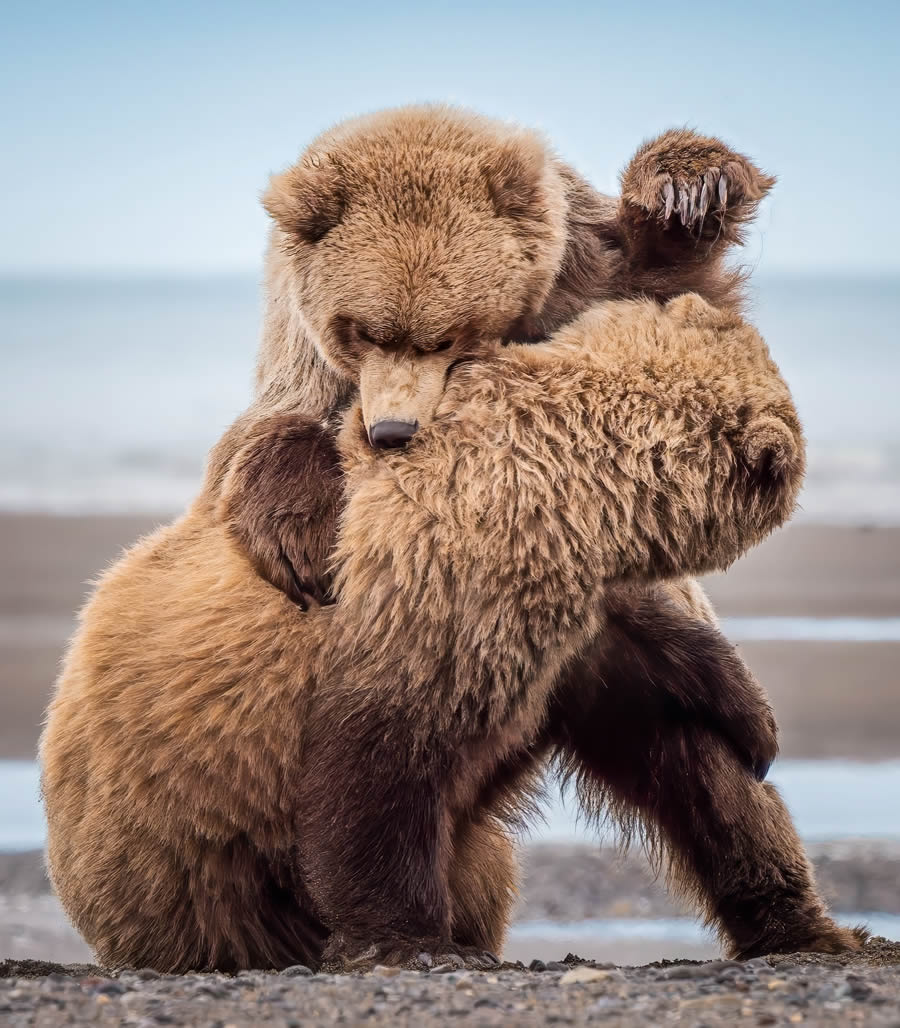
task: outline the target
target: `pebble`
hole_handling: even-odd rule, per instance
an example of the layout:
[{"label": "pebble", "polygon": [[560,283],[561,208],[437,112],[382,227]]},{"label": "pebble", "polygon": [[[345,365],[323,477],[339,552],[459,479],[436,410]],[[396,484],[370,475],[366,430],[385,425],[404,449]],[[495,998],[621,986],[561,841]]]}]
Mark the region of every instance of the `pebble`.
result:
[{"label": "pebble", "polygon": [[563,986],[567,985],[594,982],[607,980],[624,980],[624,976],[619,972],[594,968],[587,966],[581,966],[568,970],[559,981],[559,985]]},{"label": "pebble", "polygon": [[311,977],[315,974],[307,965],[297,964],[283,969],[280,973],[282,977]]},{"label": "pebble", "polygon": [[[807,1024],[816,1028],[842,1028],[859,1024],[867,1028],[900,1028],[900,947],[880,946],[880,966],[868,966],[860,960],[806,957],[779,963],[777,976],[765,962],[716,961],[624,969],[585,962],[571,955],[564,961],[532,961],[530,968],[508,963],[484,972],[460,968],[437,952],[430,973],[379,966],[373,974],[315,975],[300,964],[279,974],[254,970],[234,977],[218,974],[143,976],[137,971],[110,978],[97,967],[72,979],[57,965],[52,976],[22,977],[22,964],[15,965],[18,977],[0,981],[0,1020],[11,1025],[40,1024],[49,1028],[92,1022],[126,1024],[132,1028],[201,1023],[220,1028],[249,1025],[276,1028],[364,1023],[370,1028],[406,1024],[421,1028],[471,1024],[486,1028],[510,1024],[662,1025],[673,1023],[720,1028]],[[295,977],[309,977],[309,983],[297,984]]]}]

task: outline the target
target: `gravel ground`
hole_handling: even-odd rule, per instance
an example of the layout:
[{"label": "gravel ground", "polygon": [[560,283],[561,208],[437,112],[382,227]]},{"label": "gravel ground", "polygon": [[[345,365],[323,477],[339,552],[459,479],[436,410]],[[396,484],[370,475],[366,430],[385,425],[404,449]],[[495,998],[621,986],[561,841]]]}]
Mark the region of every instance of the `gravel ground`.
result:
[{"label": "gravel ground", "polygon": [[701,1026],[731,1025],[856,1024],[900,1027],[900,944],[874,938],[860,954],[842,958],[800,954],[756,959],[748,962],[666,962],[640,967],[584,964],[571,954],[562,962],[531,966],[505,964],[492,972],[467,972],[446,964],[421,973],[380,968],[371,974],[315,975],[302,966],[279,973],[245,972],[233,978],[219,975],[161,976],[152,971],[123,972],[116,977],[90,965],[56,965],[34,961],[0,962],[0,1021],[11,1026],[49,1026],[81,1024],[152,1026],[190,1024],[219,1026],[406,1025],[424,1028],[458,1022],[480,1025],[581,1024],[629,1025],[670,1024]]}]

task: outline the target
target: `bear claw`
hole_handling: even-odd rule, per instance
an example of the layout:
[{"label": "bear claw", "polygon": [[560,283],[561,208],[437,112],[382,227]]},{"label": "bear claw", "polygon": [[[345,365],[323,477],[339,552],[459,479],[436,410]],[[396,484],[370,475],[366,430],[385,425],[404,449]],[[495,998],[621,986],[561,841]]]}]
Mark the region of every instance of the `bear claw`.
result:
[{"label": "bear claw", "polygon": [[689,182],[684,180],[674,183],[671,178],[667,177],[661,188],[662,220],[668,224],[673,212],[677,212],[681,224],[686,228],[691,228],[698,223],[701,227],[713,201],[713,197],[717,197],[717,206],[723,213],[727,207],[730,185],[728,175],[715,169],[711,170]]}]

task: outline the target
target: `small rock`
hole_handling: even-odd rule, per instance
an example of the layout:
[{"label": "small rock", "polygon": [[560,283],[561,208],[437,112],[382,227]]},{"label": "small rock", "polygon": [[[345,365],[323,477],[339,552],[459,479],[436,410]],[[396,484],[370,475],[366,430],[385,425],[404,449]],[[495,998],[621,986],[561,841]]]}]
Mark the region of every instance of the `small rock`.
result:
[{"label": "small rock", "polygon": [[443,963],[436,966],[431,969],[431,974],[447,974],[459,970],[450,963]]},{"label": "small rock", "polygon": [[613,997],[604,996],[599,998],[589,1006],[587,1007],[586,1012],[590,1018],[593,1015],[607,1015],[622,1011],[624,1006],[621,1000]]},{"label": "small rock", "polygon": [[94,989],[95,994],[105,995],[110,997],[123,995],[127,990],[126,985],[118,981],[112,980],[103,983]]},{"label": "small rock", "polygon": [[394,977],[402,973],[402,968],[394,966],[376,965],[372,970],[373,974],[383,977]]},{"label": "small rock", "polygon": [[726,993],[717,992],[697,997],[689,997],[681,1000],[680,1006],[681,1010],[698,1010],[718,1006],[730,1008],[739,1008],[743,1002],[740,996],[734,993]]},{"label": "small rock", "polygon": [[148,967],[136,970],[134,973],[135,977],[143,981],[155,980],[160,978],[160,974],[154,969]]},{"label": "small rock", "polygon": [[547,970],[547,965],[542,961],[538,959],[533,959],[527,968],[531,971],[540,973]]},{"label": "small rock", "polygon": [[310,977],[314,975],[314,971],[305,965],[299,964],[297,965],[293,965],[283,969],[280,974],[285,977]]},{"label": "small rock", "polygon": [[546,963],[546,970],[556,972],[564,972],[569,970],[569,965],[561,961],[551,961]]},{"label": "small rock", "polygon": [[434,961],[430,953],[424,952],[420,952],[417,957],[418,962],[427,968],[431,968],[434,964]]},{"label": "small rock", "polygon": [[763,957],[756,957],[743,962],[742,965],[745,969],[749,969],[757,972],[762,971],[767,971],[772,972],[773,970],[767,958]]},{"label": "small rock", "polygon": [[664,980],[691,980],[708,977],[714,972],[710,971],[710,965],[706,964],[699,964],[697,965],[678,965],[665,971],[662,976]]},{"label": "small rock", "polygon": [[207,996],[214,999],[226,999],[229,995],[229,990],[224,984],[220,984],[213,981],[202,982],[197,985],[195,989],[196,994],[202,996]]},{"label": "small rock", "polygon": [[614,980],[623,980],[621,973],[584,966],[569,969],[559,981],[559,985],[565,985]]}]

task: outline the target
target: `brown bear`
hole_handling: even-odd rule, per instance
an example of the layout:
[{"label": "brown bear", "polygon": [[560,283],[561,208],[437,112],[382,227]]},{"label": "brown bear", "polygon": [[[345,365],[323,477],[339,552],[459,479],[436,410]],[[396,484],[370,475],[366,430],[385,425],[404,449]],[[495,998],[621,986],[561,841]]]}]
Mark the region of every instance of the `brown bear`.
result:
[{"label": "brown bear", "polygon": [[276,967],[292,963],[414,963],[420,952],[473,954],[501,943],[513,880],[504,825],[555,746],[584,758],[584,772],[614,791],[623,787],[671,846],[675,868],[740,955],[793,947],[840,948],[853,940],[826,918],[798,841],[776,792],[746,770],[717,735],[694,723],[630,725],[627,697],[558,689],[561,666],[601,637],[606,584],[631,576],[646,580],[722,567],[789,516],[802,475],[802,439],[790,398],[755,331],[690,295],[660,307],[652,301],[613,303],[587,314],[542,347],[517,347],[455,369],[431,423],[407,451],[372,449],[354,408],[341,439],[348,499],[337,547],[338,603],[304,611],[259,576],[228,527],[231,488],[259,458],[258,444],[289,416],[261,406],[237,423],[214,452],[203,492],[183,518],[134,547],[103,579],[82,617],[51,706],[41,750],[50,872],[69,915],[105,963],[166,969]]},{"label": "brown bear", "polygon": [[[606,795],[626,817],[639,817],[669,847],[675,877],[695,892],[736,953],[852,946],[855,940],[826,917],[792,826],[774,790],[758,782],[720,733],[696,718],[645,717],[646,698],[559,673],[610,641],[610,583],[644,583],[723,566],[789,516],[802,473],[802,439],[790,399],[760,340],[733,312],[714,310],[698,298],[601,304],[539,346],[498,348],[506,291],[517,319],[538,318],[525,299],[554,281],[540,266],[565,252],[565,190],[533,191],[528,182],[557,182],[554,162],[533,138],[450,114],[438,118],[427,146],[374,147],[362,163],[309,160],[324,187],[294,204],[307,239],[283,240],[268,323],[294,327],[265,343],[260,399],[216,449],[202,494],[183,519],[138,546],[104,579],[82,618],[53,702],[42,747],[51,874],[74,921],[106,962],[173,969],[275,966],[306,960],[413,962],[420,951],[476,953],[503,941],[513,875],[505,826],[553,751],[579,775],[589,796]],[[405,338],[433,371],[441,353],[467,358],[441,379],[408,450],[372,448],[373,426],[400,418],[372,416],[370,397],[395,397],[400,349],[383,337],[364,423],[350,410],[339,450],[320,422],[334,422],[353,390],[306,342],[316,317],[297,296],[304,288],[333,290],[343,306],[333,323],[348,363],[367,364],[379,312],[434,320],[471,302],[486,312],[484,325],[442,325],[437,339]],[[239,522],[257,483],[339,480],[344,460],[347,498],[336,553],[338,603],[305,611],[256,574]],[[391,299],[382,266],[341,268],[380,228],[400,278]],[[325,489],[269,514],[293,527],[309,513],[325,523],[336,505]],[[675,614],[678,592],[663,598],[644,588],[628,610],[632,623]],[[305,266],[310,247],[330,247],[335,273]],[[494,221],[500,262],[482,255]],[[716,676],[731,652],[709,645]],[[300,549],[283,562],[288,578],[302,568]],[[652,687],[653,667],[630,673]],[[323,233],[322,209],[340,214]],[[454,231],[443,241],[434,212]],[[350,300],[368,315],[359,327]],[[361,194],[362,223],[350,216]]]},{"label": "brown bear", "polygon": [[[277,403],[286,388],[294,398],[292,412],[310,416],[307,429],[292,423],[300,446],[329,447],[327,423],[362,386],[362,403],[373,446],[404,445],[430,417],[450,367],[506,341],[539,341],[598,301],[641,294],[661,300],[694,290],[721,307],[740,307],[742,277],[722,263],[775,180],[717,140],[683,130],[669,132],[642,147],[623,174],[623,194],[617,199],[599,194],[532,135],[449,108],[419,107],[384,112],[340,125],[314,142],[297,166],[274,178],[264,200],[275,221],[269,253],[266,326],[258,369],[259,395]],[[657,662],[661,648],[679,646],[652,702],[687,707],[713,721],[757,775],[764,778],[776,751],[775,725],[762,692],[716,630],[716,620],[697,582],[679,581],[659,585],[639,596],[632,588],[611,591],[605,599],[619,635],[614,647],[609,635],[573,673],[624,689],[647,689],[643,666]],[[304,482],[292,473],[279,493],[276,470],[291,463],[289,439],[273,440],[284,460],[261,464],[232,510],[232,527],[262,575],[301,604],[329,599],[328,562],[341,503],[339,474]],[[688,617],[690,638],[679,638],[676,628]],[[627,668],[639,670],[639,682],[625,680]],[[622,646],[643,657],[625,660]],[[720,677],[703,668],[706,655]]]}]

